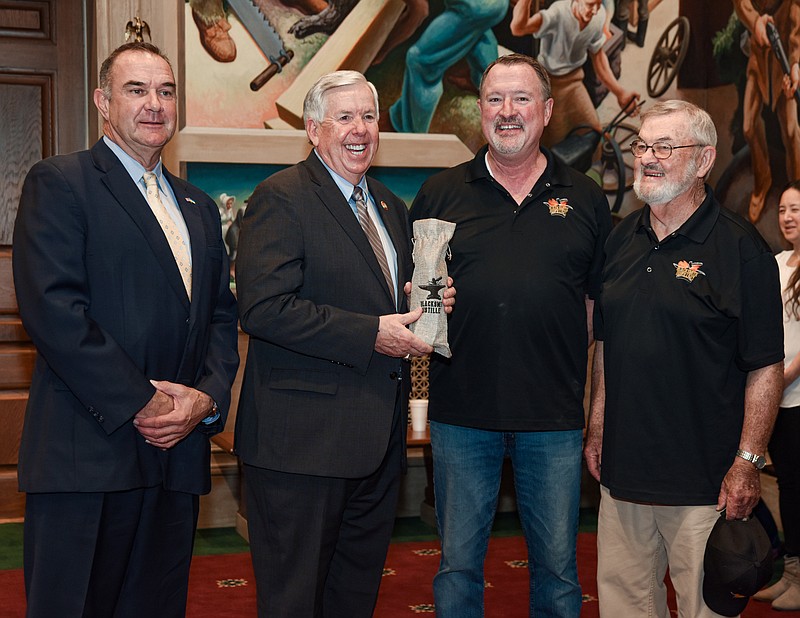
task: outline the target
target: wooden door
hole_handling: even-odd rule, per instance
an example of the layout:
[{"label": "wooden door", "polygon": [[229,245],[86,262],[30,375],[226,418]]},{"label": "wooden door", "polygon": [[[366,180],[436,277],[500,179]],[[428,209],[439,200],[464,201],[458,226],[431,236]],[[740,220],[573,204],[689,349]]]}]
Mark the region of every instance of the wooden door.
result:
[{"label": "wooden door", "polygon": [[19,519],[23,514],[24,497],[17,493],[16,466],[25,406],[35,354],[20,322],[11,273],[11,245],[14,220],[24,177],[33,164],[44,157],[85,148],[87,144],[87,122],[88,96],[85,76],[88,56],[86,46],[86,0],[0,0],[0,521]]}]

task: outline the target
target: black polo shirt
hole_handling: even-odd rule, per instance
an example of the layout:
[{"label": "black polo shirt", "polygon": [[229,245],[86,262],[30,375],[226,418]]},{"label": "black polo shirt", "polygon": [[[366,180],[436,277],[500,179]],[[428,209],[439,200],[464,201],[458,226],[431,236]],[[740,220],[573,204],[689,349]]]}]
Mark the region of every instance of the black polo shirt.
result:
[{"label": "black polo shirt", "polygon": [[748,372],[776,363],[784,357],[780,289],[777,264],[771,250],[752,225],[719,205],[708,186],[706,198],[697,211],[675,232],[659,243],[651,228],[649,206],[630,215],[611,232],[606,247],[602,301],[596,305],[595,338],[604,340],[606,398],[601,481],[616,498],[671,505],[699,505],[716,503],[723,477],[733,462],[743,424],[745,384]]},{"label": "black polo shirt", "polygon": [[611,226],[608,202],[594,181],[557,162],[546,150],[547,168],[519,207],[506,190],[489,175],[485,162],[486,146],[471,161],[435,175],[424,184],[412,205],[411,219],[439,218],[457,224],[450,246],[453,255],[448,267],[458,292],[456,307],[449,318],[449,340],[453,355],[450,361],[434,354],[430,378],[430,418],[440,422],[477,428],[510,431],[580,429],[584,423],[583,403],[587,356],[585,295],[595,296],[600,290],[603,245]]}]

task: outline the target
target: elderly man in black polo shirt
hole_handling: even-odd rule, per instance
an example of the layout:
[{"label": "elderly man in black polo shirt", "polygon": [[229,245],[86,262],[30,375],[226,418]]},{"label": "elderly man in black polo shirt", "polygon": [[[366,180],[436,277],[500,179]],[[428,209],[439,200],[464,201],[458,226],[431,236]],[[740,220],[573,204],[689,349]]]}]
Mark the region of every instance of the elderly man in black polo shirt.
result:
[{"label": "elderly man in black polo shirt", "polygon": [[718,616],[705,605],[702,594],[703,556],[707,538],[722,509],[730,520],[748,516],[760,495],[759,473],[783,388],[783,342],[778,268],[769,247],[750,224],[721,206],[705,181],[715,161],[716,130],[708,113],[686,101],[665,101],[644,112],[638,138],[630,144],[635,159],[635,192],[648,205],[627,217],[608,237],[601,299],[596,308],[592,406],[585,451],[589,470],[602,483],[598,530],[598,585],[601,616],[650,615],[668,617],[664,579],[667,566],[678,598],[680,616]]},{"label": "elderly man in black polo shirt", "polygon": [[604,243],[611,226],[608,203],[598,186],[587,177],[558,163],[539,141],[553,108],[548,75],[533,58],[512,54],[496,60],[483,74],[479,102],[483,131],[489,143],[470,161],[434,176],[425,183],[412,206],[412,219],[435,217],[456,223],[449,269],[465,300],[449,320],[452,360],[435,357],[431,367],[430,408],[436,511],[442,546],[441,564],[433,585],[437,615],[441,618],[483,617],[483,564],[497,503],[503,458],[510,455],[514,470],[518,508],[529,548],[531,616],[567,618],[579,616],[582,600],[575,559],[580,491],[584,388],[593,299],[600,283]]}]

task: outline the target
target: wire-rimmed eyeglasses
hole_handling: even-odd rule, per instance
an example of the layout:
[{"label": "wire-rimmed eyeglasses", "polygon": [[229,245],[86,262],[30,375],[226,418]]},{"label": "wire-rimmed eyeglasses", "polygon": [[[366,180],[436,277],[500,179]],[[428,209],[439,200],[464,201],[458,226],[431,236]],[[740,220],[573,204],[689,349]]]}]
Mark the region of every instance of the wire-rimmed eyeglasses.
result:
[{"label": "wire-rimmed eyeglasses", "polygon": [[640,139],[635,139],[630,144],[630,152],[637,158],[641,158],[646,153],[648,149],[652,149],[654,158],[662,160],[670,157],[673,150],[677,149],[693,147],[702,147],[702,144],[694,144],[675,146],[663,141],[657,141],[650,145]]}]

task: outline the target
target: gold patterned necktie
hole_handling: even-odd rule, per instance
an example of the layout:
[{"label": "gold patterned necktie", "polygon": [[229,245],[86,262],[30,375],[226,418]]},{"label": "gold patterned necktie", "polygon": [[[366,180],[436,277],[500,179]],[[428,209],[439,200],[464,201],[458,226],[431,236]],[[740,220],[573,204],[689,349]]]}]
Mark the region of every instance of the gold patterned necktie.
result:
[{"label": "gold patterned necktie", "polygon": [[393,302],[396,304],[395,292],[392,278],[384,248],[375,225],[368,212],[366,200],[361,187],[355,185],[352,196],[357,208],[359,222],[370,244],[385,278],[390,291]]},{"label": "gold patterned necktie", "polygon": [[191,301],[192,271],[188,247],[185,241],[179,233],[175,224],[169,215],[160,197],[156,174],[152,172],[145,172],[143,176],[145,182],[147,201],[158,221],[167,240],[181,275],[187,294]]}]

